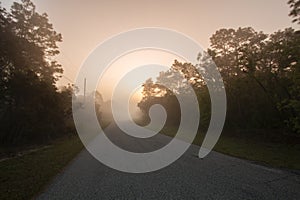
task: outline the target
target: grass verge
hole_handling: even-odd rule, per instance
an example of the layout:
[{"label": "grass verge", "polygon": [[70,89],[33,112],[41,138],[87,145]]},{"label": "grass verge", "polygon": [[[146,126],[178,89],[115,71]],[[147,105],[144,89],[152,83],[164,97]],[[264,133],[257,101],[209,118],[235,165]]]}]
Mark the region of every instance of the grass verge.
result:
[{"label": "grass verge", "polygon": [[273,167],[286,168],[291,169],[300,170],[300,144],[289,144],[291,145],[286,144],[266,143],[262,143],[258,141],[253,141],[241,138],[225,137],[221,136],[218,142],[214,148],[215,151],[219,152],[233,156],[246,159],[248,160],[255,161],[259,163],[269,165]]},{"label": "grass verge", "polygon": [[38,150],[28,154],[18,157],[13,158],[0,162],[0,180],[1,184],[0,189],[0,199],[8,199],[12,200],[19,199],[29,199],[33,197],[42,190],[45,185],[58,173],[84,148],[80,140],[77,136],[71,136],[73,137],[64,138],[57,141],[53,143],[50,147]]},{"label": "grass verge", "polygon": [[[260,141],[258,136],[254,139],[248,139],[237,136],[227,136],[226,134],[222,134],[218,141],[213,150],[218,152],[237,157],[257,162],[261,164],[267,165],[273,167],[285,168],[297,170],[300,170],[300,143],[293,143],[289,144],[282,142],[268,142],[261,140]],[[177,133],[177,128],[171,127],[166,127],[160,132],[173,138],[176,131]],[[193,142],[193,144],[200,146],[202,143],[204,135],[199,133]]]}]

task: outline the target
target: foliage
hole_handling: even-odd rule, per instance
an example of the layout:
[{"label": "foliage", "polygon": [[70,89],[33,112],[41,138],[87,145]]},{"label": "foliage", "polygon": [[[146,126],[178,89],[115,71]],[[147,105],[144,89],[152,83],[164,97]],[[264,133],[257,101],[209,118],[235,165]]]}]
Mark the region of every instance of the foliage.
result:
[{"label": "foliage", "polygon": [[83,149],[83,145],[77,136],[72,136],[59,139],[54,141],[51,146],[48,146],[44,148],[36,149],[36,151],[28,152],[21,156],[14,157],[0,162],[0,179],[1,183],[0,192],[0,199],[5,200],[35,199],[37,194],[43,190],[51,180]]},{"label": "foliage", "polygon": [[296,23],[300,24],[300,0],[289,0],[288,3],[291,9],[290,14],[289,12],[289,16],[293,17],[293,19],[294,17],[293,22],[298,22]]},{"label": "foliage", "polygon": [[180,94],[184,97],[185,95],[189,95],[187,88],[189,83],[196,92],[198,99],[201,103],[199,104],[200,108],[205,113],[201,117],[201,121],[200,123],[203,130],[207,128],[210,116],[210,101],[207,88],[204,83],[201,76],[197,71],[195,67],[190,63],[181,63],[176,60],[170,69],[166,71],[160,73],[155,84],[150,78],[143,85],[143,97],[141,101],[138,105],[144,114],[148,121],[149,120],[147,116],[149,112],[150,107],[155,104],[161,104],[166,110],[168,117],[166,123],[170,126],[177,126],[180,122],[180,106],[178,101],[176,95]]},{"label": "foliage", "polygon": [[56,87],[55,84],[63,71],[60,64],[53,58],[59,53],[57,43],[62,41],[62,36],[54,30],[52,24],[49,23],[47,14],[41,14],[37,13],[34,5],[30,0],[22,0],[21,3],[13,3],[10,13],[0,6],[0,69],[0,91],[1,95],[0,100],[0,123],[0,143],[4,145],[34,143],[48,140],[59,136],[65,132],[66,128],[66,123],[70,117],[71,99],[73,90],[71,86],[59,92]]},{"label": "foliage", "polygon": [[[300,53],[300,38],[298,33],[291,28],[268,35],[262,32],[256,32],[251,26],[246,28],[230,29],[219,29],[210,39],[211,45],[207,51],[218,68],[223,78],[227,95],[227,107],[226,128],[233,129],[283,129],[287,132],[300,133],[299,125],[300,123],[300,98],[299,94],[300,84],[299,79],[300,75],[299,71],[300,67],[299,57]],[[147,113],[151,105],[158,103],[165,105],[165,101],[170,106],[175,100],[170,99],[170,92],[160,92],[164,89],[162,85],[175,86],[171,92],[176,93],[184,93],[186,84],[192,85],[198,97],[201,115],[205,119],[200,122],[200,128],[206,128],[209,122],[210,116],[210,106],[209,95],[206,84],[201,76],[197,71],[204,65],[209,67],[210,61],[209,57],[204,54],[199,56],[199,63],[196,67],[188,63],[182,63],[175,61],[170,70],[161,73],[157,78],[157,82],[147,81],[144,85],[144,97],[139,105],[142,110]],[[179,118],[180,113],[176,112],[178,114],[167,115],[173,118]],[[181,78],[175,77],[174,72],[181,74]],[[179,82],[183,77],[185,81]]]}]

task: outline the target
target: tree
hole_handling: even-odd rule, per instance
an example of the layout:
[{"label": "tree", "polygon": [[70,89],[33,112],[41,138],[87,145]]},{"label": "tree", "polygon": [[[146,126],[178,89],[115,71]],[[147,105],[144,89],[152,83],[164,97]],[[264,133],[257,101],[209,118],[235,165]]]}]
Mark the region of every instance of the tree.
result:
[{"label": "tree", "polygon": [[267,35],[261,32],[256,32],[252,27],[247,27],[245,28],[238,28],[237,30],[231,29],[221,29],[211,36],[210,40],[211,44],[208,50],[209,55],[212,57],[222,75],[225,79],[232,76],[238,76],[243,77],[245,72],[254,73],[255,69],[255,62],[261,58],[257,57],[264,46]]},{"label": "tree", "polygon": [[41,14],[37,13],[34,5],[30,0],[22,0],[21,3],[14,2],[11,8],[11,12],[7,12],[4,8],[0,7],[0,24],[1,28],[0,33],[0,42],[1,46],[0,55],[0,65],[1,69],[0,80],[1,89],[0,108],[2,114],[0,117],[1,124],[0,129],[0,143],[11,144],[42,141],[46,141],[64,133],[66,114],[70,113],[65,112],[66,100],[71,101],[69,93],[64,91],[58,92],[55,84],[62,72],[61,66],[53,57],[59,53],[57,45],[62,39],[61,35],[54,30],[52,24],[49,23],[47,14]]},{"label": "tree", "polygon": [[[296,75],[299,62],[299,35],[291,28],[276,32],[270,35],[255,31],[251,28],[240,28],[236,30],[230,29],[223,29],[215,33],[211,38],[211,47],[209,51],[220,70],[225,81],[225,86],[227,90],[228,102],[229,102],[227,119],[230,118],[230,111],[236,110],[235,115],[240,116],[235,120],[248,118],[248,124],[251,124],[249,118],[257,120],[265,123],[258,123],[262,126],[267,127],[273,124],[282,124],[296,118],[292,117],[298,112],[293,111],[291,107],[284,111],[280,105],[282,101],[287,102],[287,99],[295,99],[291,93],[291,85],[295,86],[292,76]],[[264,112],[257,112],[262,109]],[[237,124],[246,124],[240,122]],[[252,127],[258,126],[252,124]],[[232,119],[236,116],[232,115]]]},{"label": "tree", "polygon": [[[294,29],[290,28],[268,35],[261,32],[257,32],[250,27],[245,28],[231,29],[221,29],[211,36],[211,45],[208,51],[221,73],[223,78],[227,95],[227,114],[225,126],[229,129],[281,129],[288,132],[299,133],[300,121],[300,99],[299,95],[300,85],[300,64],[299,60],[300,50],[300,38],[298,33]],[[207,54],[199,55],[199,64],[194,66],[189,63],[181,63],[175,60],[174,63],[169,70],[160,73],[155,83],[151,80],[146,81],[143,93],[144,97],[139,105],[141,109],[147,112],[150,106],[156,103],[160,103],[166,107],[170,106],[174,101],[174,94],[186,94],[186,84],[191,84],[198,97],[199,106],[201,111],[201,120],[206,119],[199,124],[203,127],[207,127],[210,119],[210,98],[206,84],[199,72],[205,74],[211,65],[211,59]],[[173,89],[169,91],[160,85],[170,86]],[[177,116],[181,113],[172,113],[171,117]]]},{"label": "tree", "polygon": [[300,0],[289,0],[288,3],[291,9],[290,14],[289,12],[289,17],[290,15],[293,19],[292,22],[300,24]]},{"label": "tree", "polygon": [[207,88],[205,85],[201,76],[197,71],[196,67],[189,63],[182,63],[176,60],[175,60],[170,69],[165,71],[160,72],[155,83],[152,79],[148,79],[143,85],[143,96],[142,100],[138,104],[139,108],[142,110],[145,115],[146,121],[149,121],[148,114],[149,110],[152,105],[157,104],[161,104],[166,110],[168,118],[165,125],[179,127],[181,115],[180,106],[176,95],[186,96],[188,98],[190,94],[188,89],[188,85],[192,86],[197,96],[200,103],[201,117],[200,128],[204,130],[208,127],[209,122],[210,118],[210,101]]},{"label": "tree", "polygon": [[300,98],[299,94],[300,88],[300,57],[299,59],[300,51],[300,38],[299,33],[291,28],[288,28],[283,31],[279,31],[272,34],[269,46],[271,56],[272,60],[273,76],[278,84],[278,106],[284,116],[284,120],[287,126],[294,132],[300,134]]},{"label": "tree", "polygon": [[53,25],[49,23],[48,16],[46,13],[41,14],[37,13],[34,4],[29,0],[22,0],[22,3],[14,2],[11,8],[11,29],[17,37],[22,41],[19,42],[25,43],[25,47],[22,55],[27,57],[27,61],[25,64],[30,64],[30,68],[39,76],[39,78],[45,81],[49,81],[49,83],[54,84],[58,77],[56,73],[62,73],[62,69],[60,65],[52,58],[59,53],[57,43],[62,41],[62,36],[53,29]]}]

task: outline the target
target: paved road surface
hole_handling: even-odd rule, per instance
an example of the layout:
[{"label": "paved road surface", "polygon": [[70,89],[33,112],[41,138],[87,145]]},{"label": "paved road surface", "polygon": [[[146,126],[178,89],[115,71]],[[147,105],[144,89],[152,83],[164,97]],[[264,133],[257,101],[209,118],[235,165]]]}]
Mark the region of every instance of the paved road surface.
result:
[{"label": "paved road surface", "polygon": [[[214,152],[211,152],[207,157],[202,160],[197,158],[199,147],[192,145],[190,149],[178,160],[169,166],[161,170],[144,174],[132,174],[120,172],[107,167],[96,160],[84,149],[63,172],[56,177],[46,190],[37,199],[63,199],[61,200],[76,199],[231,199],[235,200],[240,199],[246,200],[247,199],[300,199],[300,173],[280,170],[257,165],[253,163]],[[137,152],[143,152],[159,148],[170,141],[169,137],[162,135],[158,135],[153,138],[145,140],[136,140],[125,136],[115,125],[108,130],[108,135],[113,142],[126,149]]]}]

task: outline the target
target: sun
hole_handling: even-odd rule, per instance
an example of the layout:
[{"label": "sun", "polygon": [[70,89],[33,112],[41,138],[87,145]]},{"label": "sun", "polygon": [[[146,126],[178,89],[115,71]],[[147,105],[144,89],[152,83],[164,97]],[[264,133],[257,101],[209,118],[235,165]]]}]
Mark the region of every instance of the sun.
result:
[{"label": "sun", "polygon": [[137,103],[141,101],[143,97],[142,90],[143,92],[143,88],[141,85],[141,87],[137,89],[133,92],[131,97],[130,100],[132,102],[137,102]]}]

